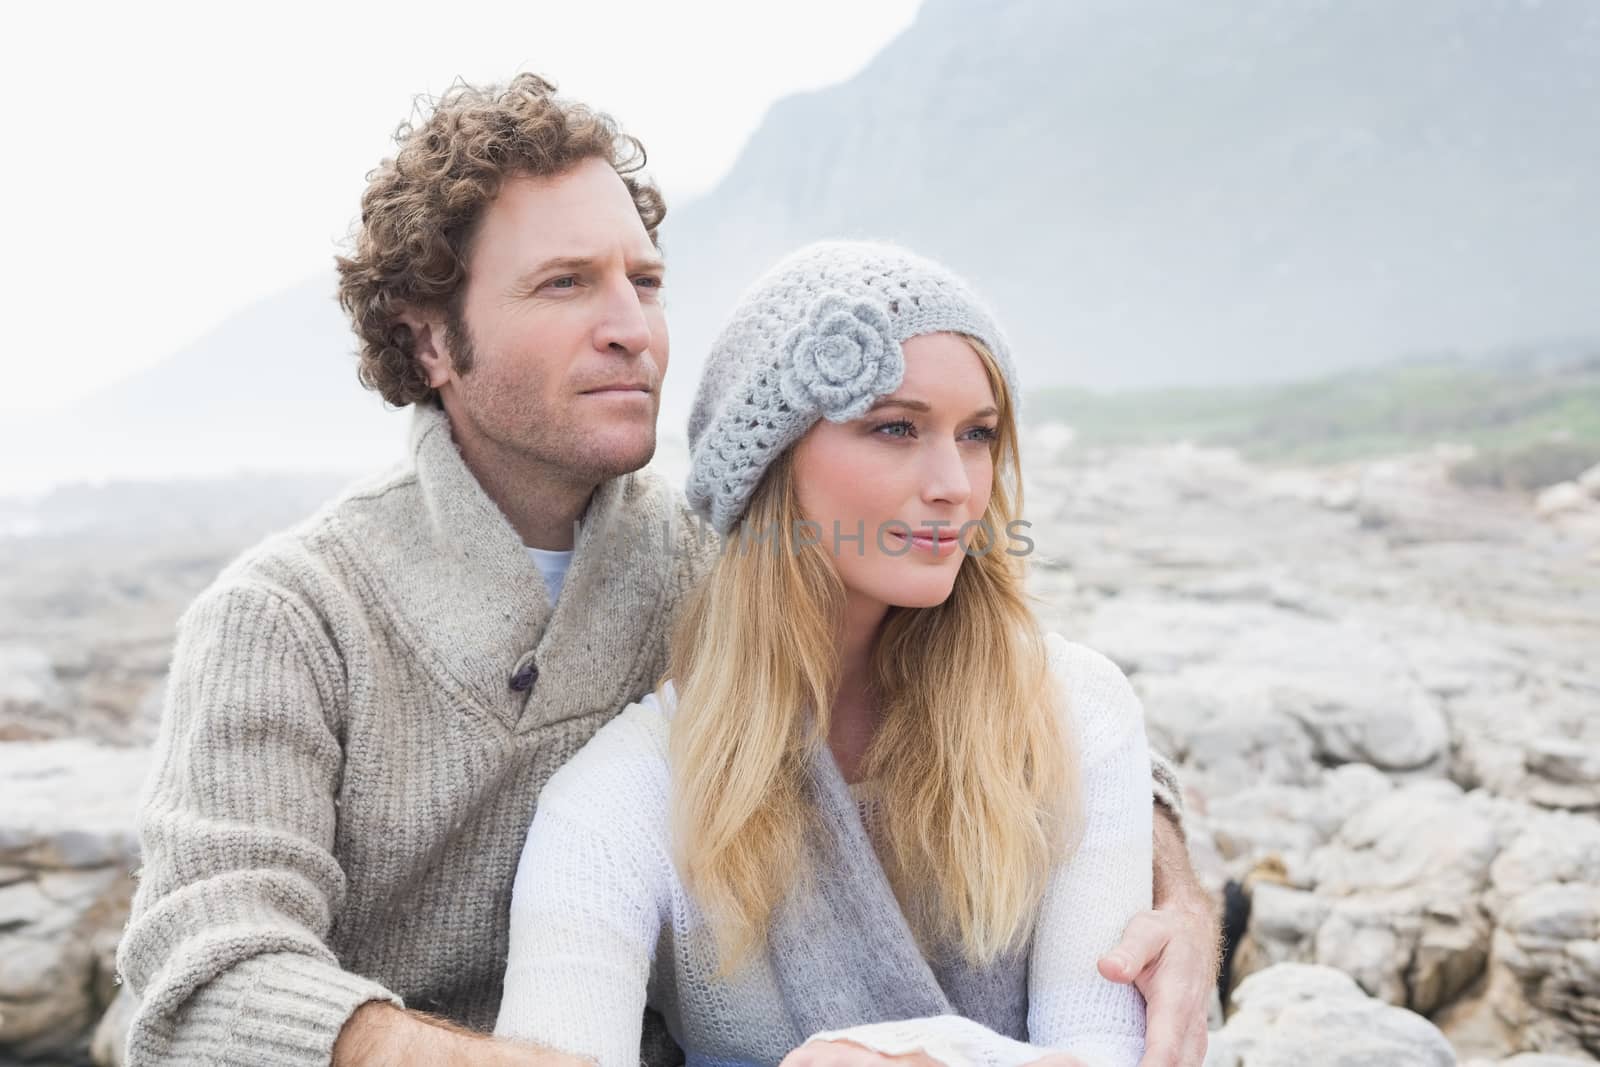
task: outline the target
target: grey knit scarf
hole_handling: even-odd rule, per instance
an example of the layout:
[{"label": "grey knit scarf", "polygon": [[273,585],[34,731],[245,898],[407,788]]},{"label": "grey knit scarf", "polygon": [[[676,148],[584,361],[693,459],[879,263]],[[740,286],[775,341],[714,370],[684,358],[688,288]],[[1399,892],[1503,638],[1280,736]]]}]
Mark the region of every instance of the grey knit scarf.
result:
[{"label": "grey knit scarf", "polygon": [[1028,948],[1022,948],[982,968],[968,962],[957,945],[934,951],[932,960],[925,958],[897,901],[849,789],[825,745],[812,763],[811,786],[820,820],[809,847],[809,877],[805,892],[794,892],[775,913],[768,935],[769,949],[791,1018],[798,1031],[807,1035],[867,1023],[953,1014],[978,1021],[995,1032],[1026,1041]]}]

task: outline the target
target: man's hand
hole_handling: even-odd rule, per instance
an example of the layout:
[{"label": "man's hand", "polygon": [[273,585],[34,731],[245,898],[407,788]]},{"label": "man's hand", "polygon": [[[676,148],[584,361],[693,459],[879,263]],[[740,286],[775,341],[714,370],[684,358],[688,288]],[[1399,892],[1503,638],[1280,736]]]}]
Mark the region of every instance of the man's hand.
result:
[{"label": "man's hand", "polygon": [[920,1051],[898,1056],[883,1055],[855,1042],[840,1040],[813,1040],[788,1053],[779,1067],[946,1067],[941,1062]]},{"label": "man's hand", "polygon": [[1207,1051],[1209,1006],[1216,987],[1219,952],[1219,931],[1214,907],[1192,872],[1181,833],[1159,805],[1155,820],[1155,910],[1140,913],[1130,921],[1120,944],[1099,961],[1099,972],[1110,981],[1134,984],[1145,997],[1147,1008],[1146,1053],[1139,1067],[1200,1067]]},{"label": "man's hand", "polygon": [[498,1040],[454,1025],[443,1019],[404,1010],[386,1002],[365,1003],[353,1013],[342,1029],[333,1050],[332,1067],[436,1067],[447,1064],[451,1067],[594,1067],[590,1061],[533,1046]]}]

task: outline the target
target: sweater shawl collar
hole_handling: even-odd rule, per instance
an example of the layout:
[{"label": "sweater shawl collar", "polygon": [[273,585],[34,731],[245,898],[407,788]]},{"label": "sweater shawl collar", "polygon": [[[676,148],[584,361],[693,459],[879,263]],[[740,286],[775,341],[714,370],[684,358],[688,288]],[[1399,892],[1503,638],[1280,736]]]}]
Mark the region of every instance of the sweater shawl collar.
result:
[{"label": "sweater shawl collar", "polygon": [[418,404],[409,432],[417,489],[368,512],[370,528],[353,530],[358,552],[373,564],[373,579],[386,591],[415,654],[429,658],[462,700],[513,728],[527,728],[624,706],[652,687],[660,670],[675,589],[674,524],[682,521],[672,490],[654,472],[639,470],[598,485],[583,515],[563,593],[553,608],[542,578],[514,528],[477,481],[455,445],[447,414],[437,406]]}]

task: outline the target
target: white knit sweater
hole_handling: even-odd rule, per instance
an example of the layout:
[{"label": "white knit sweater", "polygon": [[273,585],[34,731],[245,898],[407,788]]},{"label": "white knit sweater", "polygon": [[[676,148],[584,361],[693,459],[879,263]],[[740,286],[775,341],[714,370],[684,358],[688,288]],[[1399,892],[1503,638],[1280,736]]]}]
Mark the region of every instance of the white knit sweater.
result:
[{"label": "white knit sweater", "polygon": [[[769,957],[759,955],[726,978],[715,977],[716,960],[704,915],[684,887],[671,858],[667,737],[674,696],[669,682],[659,703],[654,694],[627,708],[551,779],[541,796],[513,889],[508,964],[496,1032],[594,1058],[603,1067],[634,1067],[639,1061],[640,1019],[647,1002],[661,1013],[692,1064],[774,1064],[813,1035],[793,1032]],[[948,1064],[1020,1065],[1056,1049],[1071,1052],[1095,1067],[1135,1067],[1144,1048],[1144,1005],[1136,989],[1104,980],[1095,966],[1137,912],[1152,905],[1151,767],[1139,701],[1120,669],[1103,655],[1053,634],[1047,640],[1081,748],[1086,822],[1081,844],[1050,880],[1028,959],[1029,1045],[955,1017],[884,1022],[833,1033],[892,1055],[920,1048]]]}]

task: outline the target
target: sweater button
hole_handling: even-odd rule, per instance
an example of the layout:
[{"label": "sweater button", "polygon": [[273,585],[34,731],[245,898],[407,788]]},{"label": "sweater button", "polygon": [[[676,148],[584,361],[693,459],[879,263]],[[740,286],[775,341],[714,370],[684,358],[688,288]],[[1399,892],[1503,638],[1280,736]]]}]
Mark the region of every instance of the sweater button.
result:
[{"label": "sweater button", "polygon": [[524,662],[519,663],[514,673],[510,676],[509,683],[511,689],[520,692],[526,692],[532,688],[538,677],[538,668],[531,658],[527,658]]}]

